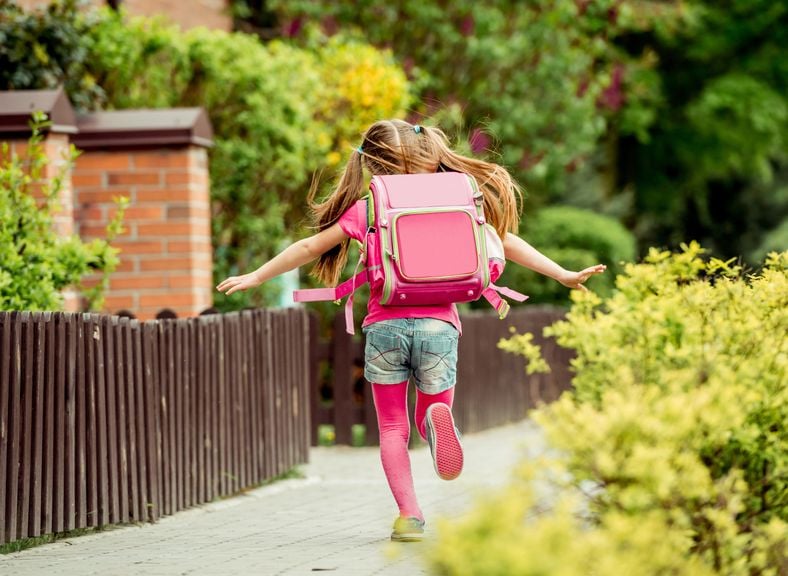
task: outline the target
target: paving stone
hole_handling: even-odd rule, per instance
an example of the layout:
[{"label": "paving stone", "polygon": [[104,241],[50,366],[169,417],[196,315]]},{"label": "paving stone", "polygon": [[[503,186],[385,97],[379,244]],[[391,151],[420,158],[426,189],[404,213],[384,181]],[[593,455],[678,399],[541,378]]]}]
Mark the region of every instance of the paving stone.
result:
[{"label": "paving stone", "polygon": [[[158,523],[119,528],[75,538],[0,557],[0,576],[88,576],[92,575],[113,576],[228,576],[371,575],[390,576],[427,574],[420,556],[423,544],[392,543],[388,537],[397,511],[382,470],[377,448],[314,448],[310,453],[310,463],[301,468],[304,478],[284,480],[231,499],[215,502],[163,518]],[[428,448],[421,446],[411,451],[415,488],[427,520],[426,539],[433,537],[436,518],[461,516],[478,494],[505,483],[514,465],[525,456],[543,452],[543,440],[532,422],[523,422],[463,437],[466,467],[459,479],[447,483],[435,476]]]}]

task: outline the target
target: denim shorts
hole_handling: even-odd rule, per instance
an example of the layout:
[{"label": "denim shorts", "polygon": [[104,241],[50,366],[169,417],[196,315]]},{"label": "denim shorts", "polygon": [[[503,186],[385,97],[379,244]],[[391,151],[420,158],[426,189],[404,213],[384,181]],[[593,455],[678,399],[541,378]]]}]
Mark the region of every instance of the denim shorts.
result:
[{"label": "denim shorts", "polygon": [[408,380],[412,374],[417,389],[426,394],[437,394],[454,386],[456,382],[456,370],[459,333],[453,325],[441,320],[429,318],[407,318],[380,321],[362,328],[366,336],[365,355],[365,378],[370,382],[380,384],[395,384]]}]

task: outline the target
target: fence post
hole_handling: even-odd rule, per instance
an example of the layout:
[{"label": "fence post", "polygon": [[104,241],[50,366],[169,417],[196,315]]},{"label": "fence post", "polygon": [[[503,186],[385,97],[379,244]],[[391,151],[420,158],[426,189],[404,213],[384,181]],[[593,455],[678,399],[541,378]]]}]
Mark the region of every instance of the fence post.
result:
[{"label": "fence post", "polygon": [[352,338],[345,330],[345,319],[343,314],[336,314],[333,323],[333,390],[334,412],[335,440],[337,444],[346,445],[351,444],[351,432],[353,412],[352,365],[352,352],[351,348]]}]

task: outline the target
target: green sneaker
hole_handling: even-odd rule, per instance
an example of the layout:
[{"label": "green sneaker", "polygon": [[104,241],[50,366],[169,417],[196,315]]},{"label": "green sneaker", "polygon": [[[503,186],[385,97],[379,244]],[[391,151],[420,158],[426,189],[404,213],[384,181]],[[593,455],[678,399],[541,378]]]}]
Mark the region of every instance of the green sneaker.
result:
[{"label": "green sneaker", "polygon": [[414,517],[399,517],[395,520],[391,536],[391,540],[405,542],[415,542],[423,540],[425,521]]}]

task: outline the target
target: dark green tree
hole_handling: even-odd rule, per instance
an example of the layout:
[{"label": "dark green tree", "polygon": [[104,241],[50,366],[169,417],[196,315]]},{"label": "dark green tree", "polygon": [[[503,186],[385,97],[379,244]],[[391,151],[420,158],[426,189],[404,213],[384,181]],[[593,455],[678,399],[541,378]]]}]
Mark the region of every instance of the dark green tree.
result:
[{"label": "dark green tree", "polygon": [[694,0],[683,7],[683,15],[670,26],[661,26],[658,19],[645,28],[623,31],[615,43],[628,57],[650,52],[658,63],[660,98],[654,109],[655,120],[644,135],[619,132],[615,143],[615,191],[630,190],[634,193],[630,221],[644,244],[675,244],[687,238],[698,239],[725,256],[749,255],[786,216],[788,172],[788,4],[766,0]]}]

